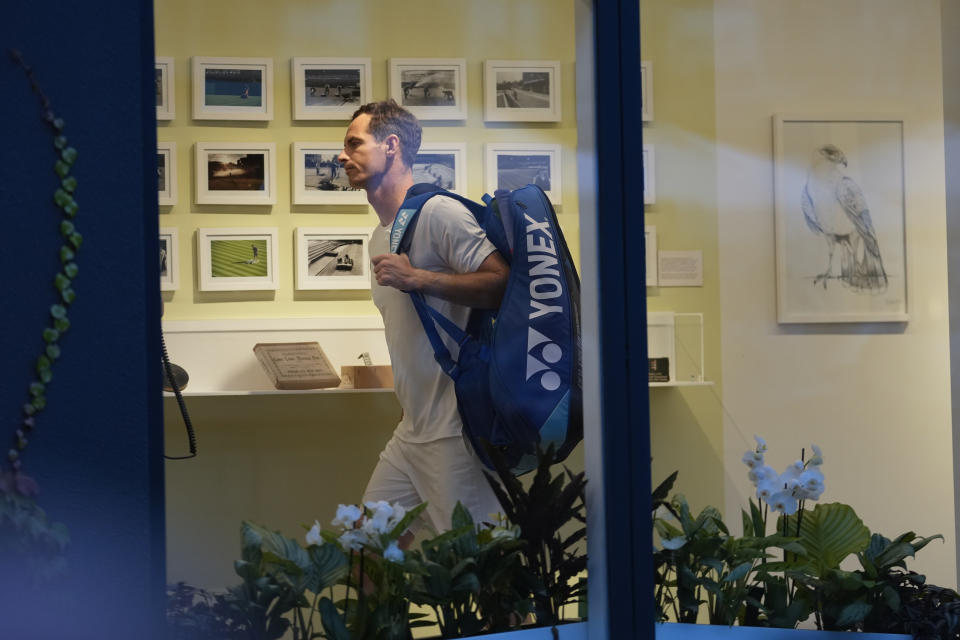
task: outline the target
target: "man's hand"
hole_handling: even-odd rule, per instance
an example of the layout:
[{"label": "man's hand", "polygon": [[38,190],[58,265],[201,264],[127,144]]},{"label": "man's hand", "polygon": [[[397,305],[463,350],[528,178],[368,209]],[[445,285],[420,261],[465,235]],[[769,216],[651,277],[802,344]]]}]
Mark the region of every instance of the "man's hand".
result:
[{"label": "man's hand", "polygon": [[418,291],[418,283],[417,276],[420,271],[411,265],[407,254],[397,254],[389,253],[372,257],[373,270],[377,283],[382,286],[390,286],[403,291]]}]

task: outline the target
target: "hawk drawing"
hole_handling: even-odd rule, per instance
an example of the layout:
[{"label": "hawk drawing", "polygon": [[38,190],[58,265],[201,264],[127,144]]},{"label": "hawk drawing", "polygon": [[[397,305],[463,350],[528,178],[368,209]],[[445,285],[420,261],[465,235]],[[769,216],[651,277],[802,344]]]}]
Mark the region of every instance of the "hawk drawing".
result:
[{"label": "hawk drawing", "polygon": [[[816,157],[810,168],[802,195],[801,208],[808,227],[816,234],[823,236],[827,243],[829,259],[826,270],[814,278],[814,286],[821,284],[826,289],[829,279],[838,278],[842,284],[858,292],[880,293],[886,289],[888,280],[883,264],[877,239],[865,197],[857,183],[843,172],[848,162],[842,150],[830,143],[817,148]],[[839,251],[839,276],[833,272],[834,254]]]}]

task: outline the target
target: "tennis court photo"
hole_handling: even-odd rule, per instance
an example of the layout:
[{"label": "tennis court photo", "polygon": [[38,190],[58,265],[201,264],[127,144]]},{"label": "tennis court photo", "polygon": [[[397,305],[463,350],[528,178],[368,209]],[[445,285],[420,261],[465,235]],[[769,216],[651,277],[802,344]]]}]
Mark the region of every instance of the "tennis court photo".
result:
[{"label": "tennis court photo", "polygon": [[233,278],[264,277],[268,276],[268,267],[270,256],[267,255],[268,249],[267,239],[251,239],[217,240],[210,240],[211,274],[213,278]]}]

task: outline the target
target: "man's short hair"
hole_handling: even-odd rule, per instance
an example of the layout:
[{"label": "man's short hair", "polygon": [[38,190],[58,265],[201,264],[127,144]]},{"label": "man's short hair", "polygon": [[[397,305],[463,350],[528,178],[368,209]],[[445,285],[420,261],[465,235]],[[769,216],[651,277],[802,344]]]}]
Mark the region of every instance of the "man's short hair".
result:
[{"label": "man's short hair", "polygon": [[369,131],[377,142],[382,142],[388,135],[396,134],[400,142],[401,156],[405,165],[412,168],[421,143],[422,128],[416,117],[398,104],[392,99],[383,101],[367,103],[356,110],[350,120],[356,119],[361,114],[370,114]]}]

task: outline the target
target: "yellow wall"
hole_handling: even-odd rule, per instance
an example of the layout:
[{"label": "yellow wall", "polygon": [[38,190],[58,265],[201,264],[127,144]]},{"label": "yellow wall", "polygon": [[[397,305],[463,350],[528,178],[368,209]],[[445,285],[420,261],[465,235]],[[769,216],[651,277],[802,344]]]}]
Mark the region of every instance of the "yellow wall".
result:
[{"label": "yellow wall", "polygon": [[[166,293],[165,320],[376,315],[368,291],[334,292],[297,292],[294,287],[294,229],[299,226],[374,228],[377,219],[365,206],[290,205],[290,144],[296,141],[342,141],[346,121],[292,121],[290,58],[297,56],[334,57],[371,57],[374,97],[387,98],[389,57],[466,58],[467,65],[468,118],[465,122],[429,123],[424,130],[423,142],[463,142],[467,143],[468,196],[478,200],[483,193],[483,144],[489,142],[546,142],[562,144],[563,207],[557,213],[576,261],[579,255],[576,167],[573,4],[567,1],[454,0],[439,4],[430,0],[391,2],[372,0],[329,0],[266,2],[259,0],[158,0],[155,5],[157,55],[175,57],[175,120],[159,124],[158,140],[177,143],[178,205],[161,208],[160,226],[179,228],[180,290]],[[275,226],[279,228],[280,288],[275,292],[198,292],[195,283],[195,228],[218,227]],[[190,56],[271,57],[274,64],[274,120],[264,123],[236,121],[195,121],[191,119]],[[194,204],[194,143],[200,141],[275,142],[277,150],[278,199],[276,205],[257,207]],[[482,107],[482,68],[486,59],[556,59],[561,61],[563,120],[558,123],[484,123]]]},{"label": "yellow wall", "polygon": [[720,311],[717,241],[718,225],[716,193],[713,27],[713,0],[640,0],[642,59],[652,62],[654,85],[654,120],[644,126],[644,144],[655,144],[656,203],[646,206],[646,224],[656,226],[659,250],[703,250],[704,287],[688,288],[649,288],[647,300],[649,311],[702,312],[704,316],[705,379],[715,383],[714,387],[650,389],[653,482],[655,486],[675,470],[680,471],[674,490],[684,493],[694,508],[723,505],[723,444],[721,394]]},{"label": "yellow wall", "polygon": [[[377,315],[368,292],[299,292],[294,289],[294,229],[299,226],[374,227],[377,218],[366,207],[290,206],[290,144],[296,141],[341,141],[347,122],[291,120],[290,57],[371,57],[374,99],[386,98],[389,57],[463,57],[467,63],[468,118],[466,122],[430,123],[424,127],[424,142],[466,142],[469,198],[483,195],[484,142],[549,142],[563,145],[563,205],[557,212],[575,260],[580,261],[576,174],[576,119],[573,3],[542,0],[364,1],[156,0],[156,55],[175,57],[176,120],[159,124],[158,140],[177,142],[178,205],[161,208],[160,226],[179,228],[181,288],[165,294],[165,320],[304,317]],[[187,397],[197,430],[199,457],[166,463],[168,582],[184,580],[201,587],[220,588],[237,582],[232,563],[239,556],[239,521],[247,518],[299,538],[302,523],[329,522],[338,503],[358,501],[379,453],[399,418],[399,408],[392,394],[343,394]],[[272,226],[279,227],[281,288],[275,292],[196,292],[194,230],[200,227],[217,227]],[[267,123],[191,120],[190,56],[272,57],[274,62],[274,119]],[[269,207],[199,206],[194,203],[194,143],[200,141],[275,142],[277,150],[278,204]],[[485,59],[556,59],[561,60],[563,120],[558,123],[483,123],[482,68]],[[183,429],[174,401],[166,399],[166,452],[176,454],[185,448]],[[581,448],[567,462],[575,471],[583,468]]]}]

